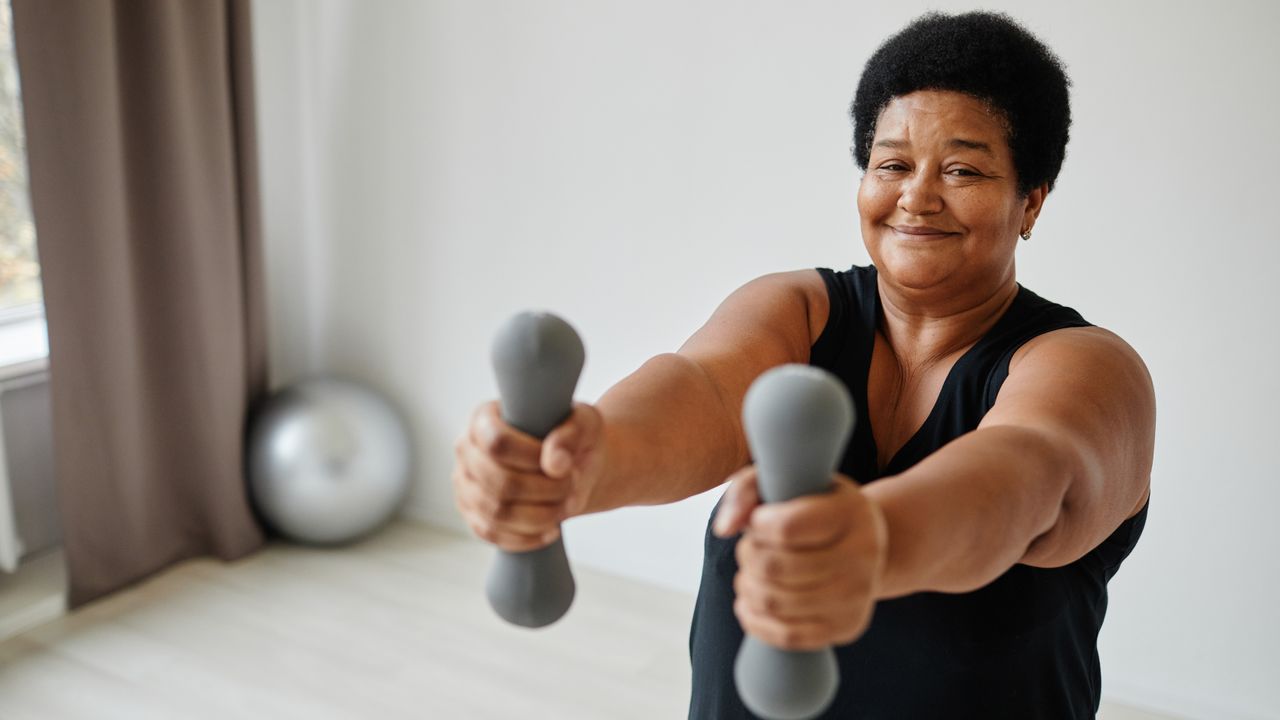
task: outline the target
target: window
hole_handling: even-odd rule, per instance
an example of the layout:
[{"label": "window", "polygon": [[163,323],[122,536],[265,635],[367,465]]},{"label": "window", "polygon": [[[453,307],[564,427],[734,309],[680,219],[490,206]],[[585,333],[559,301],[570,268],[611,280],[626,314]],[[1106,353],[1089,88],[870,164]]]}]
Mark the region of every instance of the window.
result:
[{"label": "window", "polygon": [[19,83],[12,31],[12,17],[8,0],[0,1],[0,368],[43,358],[47,353],[40,273],[30,206],[23,120],[20,102]]}]

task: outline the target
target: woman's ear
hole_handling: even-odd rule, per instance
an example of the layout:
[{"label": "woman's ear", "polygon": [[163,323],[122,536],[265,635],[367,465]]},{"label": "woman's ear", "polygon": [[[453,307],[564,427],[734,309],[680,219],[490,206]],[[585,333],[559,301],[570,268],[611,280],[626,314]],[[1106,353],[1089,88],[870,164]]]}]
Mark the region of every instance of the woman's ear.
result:
[{"label": "woman's ear", "polygon": [[1023,220],[1021,230],[1030,230],[1036,222],[1049,191],[1048,184],[1045,183],[1031,189],[1027,194]]}]

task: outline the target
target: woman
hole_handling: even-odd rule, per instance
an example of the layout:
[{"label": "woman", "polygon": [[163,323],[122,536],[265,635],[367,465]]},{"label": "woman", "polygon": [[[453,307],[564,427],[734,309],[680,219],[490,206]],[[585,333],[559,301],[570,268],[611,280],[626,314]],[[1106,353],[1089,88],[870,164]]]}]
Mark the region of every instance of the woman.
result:
[{"label": "woman", "polygon": [[[1144,363],[1123,340],[1016,284],[1016,239],[1030,237],[1065,155],[1069,118],[1067,79],[1054,55],[1021,27],[1001,15],[924,16],[887,41],[867,63],[853,106],[856,159],[864,172],[857,199],[863,238],[874,266],[762,276],[732,294],[679,352],[655,357],[592,405],[581,404],[542,444],[502,424],[495,402],[480,407],[457,446],[456,491],[458,505],[477,535],[509,551],[529,550],[550,543],[565,518],[630,505],[673,502],[713,488],[733,473],[707,534],[704,571],[692,631],[693,689],[690,718],[747,718],[734,688],[731,667],[744,632],[788,650],[835,646],[844,682],[827,718],[1093,718],[1101,697],[1096,639],[1106,607],[1106,584],[1138,539],[1145,519],[1153,448],[1154,394]],[[739,416],[744,395],[753,380],[770,367],[789,362],[810,363],[834,372],[849,388],[860,419],[831,494],[761,507]]]}]

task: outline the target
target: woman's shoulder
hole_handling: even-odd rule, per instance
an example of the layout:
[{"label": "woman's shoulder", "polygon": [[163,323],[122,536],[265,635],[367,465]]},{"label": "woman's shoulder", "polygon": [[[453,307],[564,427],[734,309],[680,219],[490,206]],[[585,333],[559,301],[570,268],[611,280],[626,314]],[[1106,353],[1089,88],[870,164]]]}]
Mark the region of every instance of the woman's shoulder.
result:
[{"label": "woman's shoulder", "polygon": [[1145,369],[1142,359],[1135,349],[1116,333],[1103,327],[1091,325],[1069,326],[1043,333],[1027,341],[1014,354],[1010,363],[1011,373],[1018,364],[1034,354],[1040,357],[1069,358],[1072,362],[1085,363],[1082,367],[1115,363],[1130,365],[1140,365]]},{"label": "woman's shoulder", "polygon": [[681,354],[741,363],[745,355],[764,363],[759,372],[779,362],[801,362],[807,354],[814,335],[820,332],[826,316],[826,295],[820,275],[812,269],[769,273],[748,281],[725,298],[704,325],[680,347]]},{"label": "woman's shoulder", "polygon": [[[1155,389],[1147,366],[1134,348],[1116,333],[1098,326],[1063,328],[1037,336],[1020,347],[1010,362],[1008,378],[995,405],[987,415],[998,423],[1010,418],[1045,418],[1044,425],[1093,447],[1116,443],[1132,448],[1131,467],[1148,483],[1155,425]],[[1125,517],[1133,517],[1145,505],[1147,494],[1145,490]]]},{"label": "woman's shoulder", "polygon": [[1012,310],[1017,312],[1010,325],[1029,335],[1018,347],[1010,361],[1010,369],[1032,354],[1072,355],[1075,360],[1097,359],[1098,363],[1118,357],[1141,362],[1141,358],[1125,340],[1107,328],[1095,325],[1087,320],[1074,308],[1043,298],[1020,284],[1018,297]]},{"label": "woman's shoulder", "polygon": [[1053,378],[1089,377],[1099,384],[1125,388],[1121,395],[1137,387],[1139,393],[1147,393],[1151,386],[1150,375],[1144,362],[1135,349],[1115,332],[1087,321],[1074,308],[1044,299],[1021,286],[1019,296],[996,332],[988,339],[992,351],[1000,355],[992,365],[992,377],[987,380],[986,394],[989,403],[995,403],[1009,377],[1033,377],[1041,381]]}]

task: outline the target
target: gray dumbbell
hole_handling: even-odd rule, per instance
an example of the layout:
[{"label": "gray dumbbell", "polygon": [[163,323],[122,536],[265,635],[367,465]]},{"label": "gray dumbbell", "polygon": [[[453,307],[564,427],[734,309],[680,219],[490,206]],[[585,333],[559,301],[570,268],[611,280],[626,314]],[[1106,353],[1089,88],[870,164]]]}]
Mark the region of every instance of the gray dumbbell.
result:
[{"label": "gray dumbbell", "polygon": [[[751,386],[744,400],[743,415],[744,428],[758,472],[758,487],[763,502],[781,502],[802,496],[830,491],[832,478],[854,426],[854,407],[845,386],[830,373],[810,366],[793,364],[774,368],[761,375]],[[740,648],[734,667],[735,684],[746,708],[765,720],[807,720],[824,712],[835,697],[840,680],[835,654],[830,647],[815,651],[782,651],[748,635]]]},{"label": "gray dumbbell", "polygon": [[[492,360],[499,389],[501,412],[507,424],[541,440],[571,415],[573,394],[584,363],[585,353],[580,337],[567,322],[551,314],[526,312],[513,317],[500,329],[492,349]],[[489,602],[498,615],[513,624],[533,628],[548,626],[566,613],[575,595],[575,585],[561,536],[548,546],[531,551],[511,553],[499,550],[487,580],[486,591]]]}]

